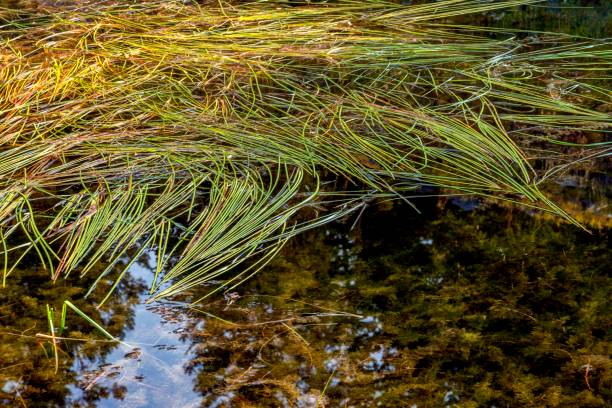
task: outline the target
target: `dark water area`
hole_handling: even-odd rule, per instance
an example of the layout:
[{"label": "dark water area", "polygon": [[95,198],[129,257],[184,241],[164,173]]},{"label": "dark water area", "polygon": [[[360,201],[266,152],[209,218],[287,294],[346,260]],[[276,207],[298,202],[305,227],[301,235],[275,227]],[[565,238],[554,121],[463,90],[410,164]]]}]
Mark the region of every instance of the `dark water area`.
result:
[{"label": "dark water area", "polygon": [[[83,299],[97,273],[51,283],[47,272],[35,263],[14,272],[0,291],[0,406],[13,407],[449,407],[607,407],[612,405],[612,281],[609,237],[612,216],[609,162],[586,166],[556,179],[545,188],[550,196],[591,229],[590,233],[541,214],[464,197],[415,198],[416,209],[397,202],[372,204],[357,219],[351,218],[307,233],[292,240],[268,266],[243,285],[190,308],[188,304],[210,290],[204,287],[168,301],[145,304],[155,269],[155,254],[148,252],[130,267],[114,294],[100,310],[94,307],[114,282],[108,278],[89,299]],[[542,6],[481,15],[478,24],[528,30],[556,31],[594,37],[611,36],[611,3],[604,1],[554,1]],[[57,363],[45,307],[54,307],[57,316],[66,298],[124,343],[109,341],[88,322],[69,310],[65,330],[56,338]]]},{"label": "dark water area", "polygon": [[[493,11],[482,15],[476,19],[477,25],[519,30],[524,30],[523,36],[536,36],[536,32],[543,32],[564,33],[579,36],[594,38],[609,38],[612,34],[612,3],[607,0],[549,0],[540,4],[519,7],[509,10]],[[465,22],[475,24],[474,20],[467,18]]]},{"label": "dark water area", "polygon": [[[205,293],[197,290],[173,301],[143,305],[155,267],[155,254],[147,253],[130,269],[117,294],[98,311],[90,300],[81,300],[89,281],[64,281],[53,287],[45,271],[37,267],[15,272],[0,295],[0,406],[142,407],[292,407],[358,407],[521,406],[605,407],[612,399],[612,315],[609,302],[612,279],[608,229],[594,230],[591,234],[517,210],[461,198],[415,200],[421,215],[405,205],[380,204],[367,209],[353,229],[354,218],[308,233],[286,244],[285,251],[248,283],[191,309],[185,305]],[[127,344],[108,343],[89,323],[69,311],[63,340],[58,340],[57,374],[44,305],[59,308],[66,297]]]}]

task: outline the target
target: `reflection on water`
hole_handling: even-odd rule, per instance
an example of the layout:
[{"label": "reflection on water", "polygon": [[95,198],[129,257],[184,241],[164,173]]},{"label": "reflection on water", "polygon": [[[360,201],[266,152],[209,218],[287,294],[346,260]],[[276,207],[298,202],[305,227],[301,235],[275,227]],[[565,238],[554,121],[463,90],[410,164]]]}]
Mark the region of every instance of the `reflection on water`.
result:
[{"label": "reflection on water", "polygon": [[[72,370],[77,373],[78,383],[70,385],[72,401],[79,405],[84,405],[78,401],[91,401],[92,394],[100,397],[95,406],[102,407],[119,405],[133,407],[145,407],[152,406],[152,400],[159,407],[184,407],[197,406],[198,394],[193,391],[193,377],[185,374],[182,365],[196,356],[190,350],[191,343],[184,341],[184,333],[190,318],[184,306],[179,303],[159,302],[150,306],[140,303],[133,305],[130,312],[134,325],[124,332],[121,338],[127,344],[118,346],[107,355],[97,357],[86,364],[76,359],[72,366]],[[134,265],[130,268],[131,276],[150,286],[153,275],[146,259],[144,263]],[[145,300],[143,290],[140,297],[141,302]]]},{"label": "reflection on water", "polygon": [[[144,290],[144,285],[131,277],[122,281],[119,294],[98,312],[89,302],[82,299],[87,285],[92,283],[95,277],[84,277],[80,287],[67,281],[58,282],[55,286],[51,284],[48,272],[36,265],[22,265],[27,269],[17,270],[8,278],[6,287],[0,290],[0,406],[62,406],[72,400],[72,385],[78,384],[80,370],[73,370],[71,366],[89,367],[97,360],[105,359],[116,348],[115,344],[104,341],[94,342],[90,340],[93,329],[88,323],[75,316],[69,316],[63,336],[73,340],[58,343],[59,368],[56,374],[51,341],[39,335],[48,335],[49,328],[45,310],[47,304],[60,310],[64,299],[71,299],[82,310],[102,323],[113,335],[122,336],[134,327],[133,305],[139,301],[138,294]],[[87,399],[92,402],[101,397],[91,393]]]},{"label": "reflection on water", "polygon": [[[486,206],[470,200],[420,200],[421,215],[406,208],[370,208],[352,231],[354,219],[312,232],[289,243],[283,254],[246,285],[189,311],[184,304],[202,293],[189,293],[183,299],[146,306],[142,303],[154,260],[150,254],[131,268],[131,277],[123,282],[120,295],[98,312],[84,301],[77,304],[129,344],[70,340],[60,340],[58,375],[49,341],[35,335],[49,333],[44,313],[44,304],[57,305],[65,298],[79,299],[84,290],[65,281],[59,291],[49,285],[46,273],[34,267],[14,275],[0,295],[0,406],[243,407],[296,407],[445,406],[603,406],[612,399],[611,320],[608,302],[610,284],[608,230],[596,230],[592,235],[511,209]],[[69,315],[65,338],[102,338],[77,316]]]}]

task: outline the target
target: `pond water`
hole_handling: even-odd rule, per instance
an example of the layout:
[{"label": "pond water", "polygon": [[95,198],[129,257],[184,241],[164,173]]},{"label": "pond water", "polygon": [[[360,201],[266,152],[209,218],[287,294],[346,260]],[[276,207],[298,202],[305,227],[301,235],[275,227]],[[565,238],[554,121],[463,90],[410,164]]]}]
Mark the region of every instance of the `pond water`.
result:
[{"label": "pond water", "polygon": [[[609,232],[611,227],[609,161],[596,171],[585,169],[565,176],[549,187],[549,193],[592,229],[591,234],[543,215],[469,198],[416,198],[418,213],[408,205],[385,203],[369,206],[361,216],[306,233],[289,242],[280,255],[246,284],[190,309],[189,302],[202,296],[207,287],[164,302],[145,303],[155,267],[155,254],[147,253],[130,268],[115,294],[100,310],[93,307],[113,282],[103,282],[90,299],[82,299],[96,275],[50,284],[47,272],[34,263],[14,273],[0,292],[0,406],[31,407],[419,407],[457,406],[462,407],[606,407],[612,400],[612,325]],[[572,12],[546,9],[482,16],[484,23],[534,29],[537,23],[546,28],[596,36],[609,35],[610,7],[603,2],[590,2],[597,8]],[[45,306],[55,307],[56,315],[67,298],[124,343],[108,341],[89,323],[70,311],[64,331],[58,341],[56,362]],[[542,23],[537,13],[557,16]]]},{"label": "pond water", "polygon": [[[147,254],[132,266],[117,295],[99,311],[80,298],[89,282],[64,281],[53,288],[45,271],[35,266],[15,274],[0,295],[0,406],[190,407],[291,406],[305,407],[436,406],[605,406],[612,398],[612,317],[609,304],[611,278],[608,228],[594,229],[591,234],[523,211],[464,198],[442,199],[423,198],[415,201],[422,214],[400,204],[369,207],[353,229],[354,219],[310,232],[292,241],[274,261],[244,286],[189,310],[185,303],[202,295],[194,291],[177,300],[146,305],[146,289],[153,276],[155,254]],[[48,304],[57,308],[66,297],[127,344],[108,343],[89,323],[70,312],[59,346],[57,374],[50,339],[44,307]],[[564,187],[584,197],[591,189]],[[611,191],[604,188],[599,204],[608,199]]]}]

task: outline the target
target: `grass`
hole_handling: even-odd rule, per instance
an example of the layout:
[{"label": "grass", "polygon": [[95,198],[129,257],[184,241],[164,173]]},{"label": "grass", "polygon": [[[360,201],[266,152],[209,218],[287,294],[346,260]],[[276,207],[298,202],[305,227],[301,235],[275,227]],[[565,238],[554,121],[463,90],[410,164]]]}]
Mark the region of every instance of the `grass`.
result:
[{"label": "grass", "polygon": [[[538,2],[529,0],[498,1],[450,0],[405,7],[382,1],[344,1],[295,7],[279,2],[187,4],[175,1],[101,4],[65,10],[19,12],[2,9],[0,32],[0,230],[4,281],[29,257],[36,256],[54,281],[75,272],[85,276],[100,260],[109,264],[96,280],[114,279],[109,297],[126,270],[117,273],[116,265],[134,262],[147,250],[157,251],[157,273],[151,289],[151,301],[207,283],[219,283],[212,292],[237,285],[257,271],[295,234],[358,211],[365,202],[376,197],[405,199],[419,189],[434,186],[444,193],[475,194],[535,207],[581,226],[540,191],[539,183],[576,159],[565,153],[570,144],[591,158],[610,154],[610,146],[605,137],[611,126],[609,82],[612,57],[609,41],[546,35],[536,44],[510,31],[497,31],[495,40],[478,28],[449,24],[449,17]],[[561,137],[562,131],[577,135],[604,135],[604,142],[575,144]],[[551,157],[562,164],[544,175],[533,168],[534,159]],[[326,181],[346,179],[351,187],[335,187]]]}]

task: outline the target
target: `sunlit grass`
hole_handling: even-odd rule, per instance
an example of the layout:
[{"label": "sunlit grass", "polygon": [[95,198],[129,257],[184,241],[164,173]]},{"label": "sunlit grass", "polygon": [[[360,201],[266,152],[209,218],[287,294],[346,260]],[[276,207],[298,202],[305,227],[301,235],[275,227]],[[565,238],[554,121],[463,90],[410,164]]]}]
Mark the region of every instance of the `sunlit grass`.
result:
[{"label": "sunlit grass", "polygon": [[[377,196],[398,197],[428,185],[449,192],[482,195],[539,208],[578,224],[539,191],[542,176],[531,165],[547,145],[545,153],[567,161],[556,146],[569,144],[558,137],[560,128],[576,134],[610,131],[610,97],[605,84],[610,78],[612,55],[608,41],[542,36],[537,45],[508,32],[504,39],[493,39],[474,28],[449,25],[444,18],[534,2],[527,0],[493,2],[449,0],[408,7],[376,1],[351,1],[296,7],[269,1],[240,4],[213,3],[200,6],[171,1],[107,5],[50,13],[40,12],[5,21],[0,30],[0,235],[4,254],[3,281],[28,257],[36,256],[54,280],[72,273],[86,274],[101,260],[110,265],[98,278],[115,280],[109,296],[123,275],[112,276],[115,266],[128,255],[132,262],[147,250],[156,250],[159,263],[151,294],[153,300],[206,283],[221,281],[216,290],[239,283],[261,268],[292,235],[356,211],[365,201]],[[344,178],[352,183],[350,195],[321,186],[321,179]],[[593,158],[609,153],[609,143],[581,145]],[[313,216],[297,219],[305,211]]]}]

